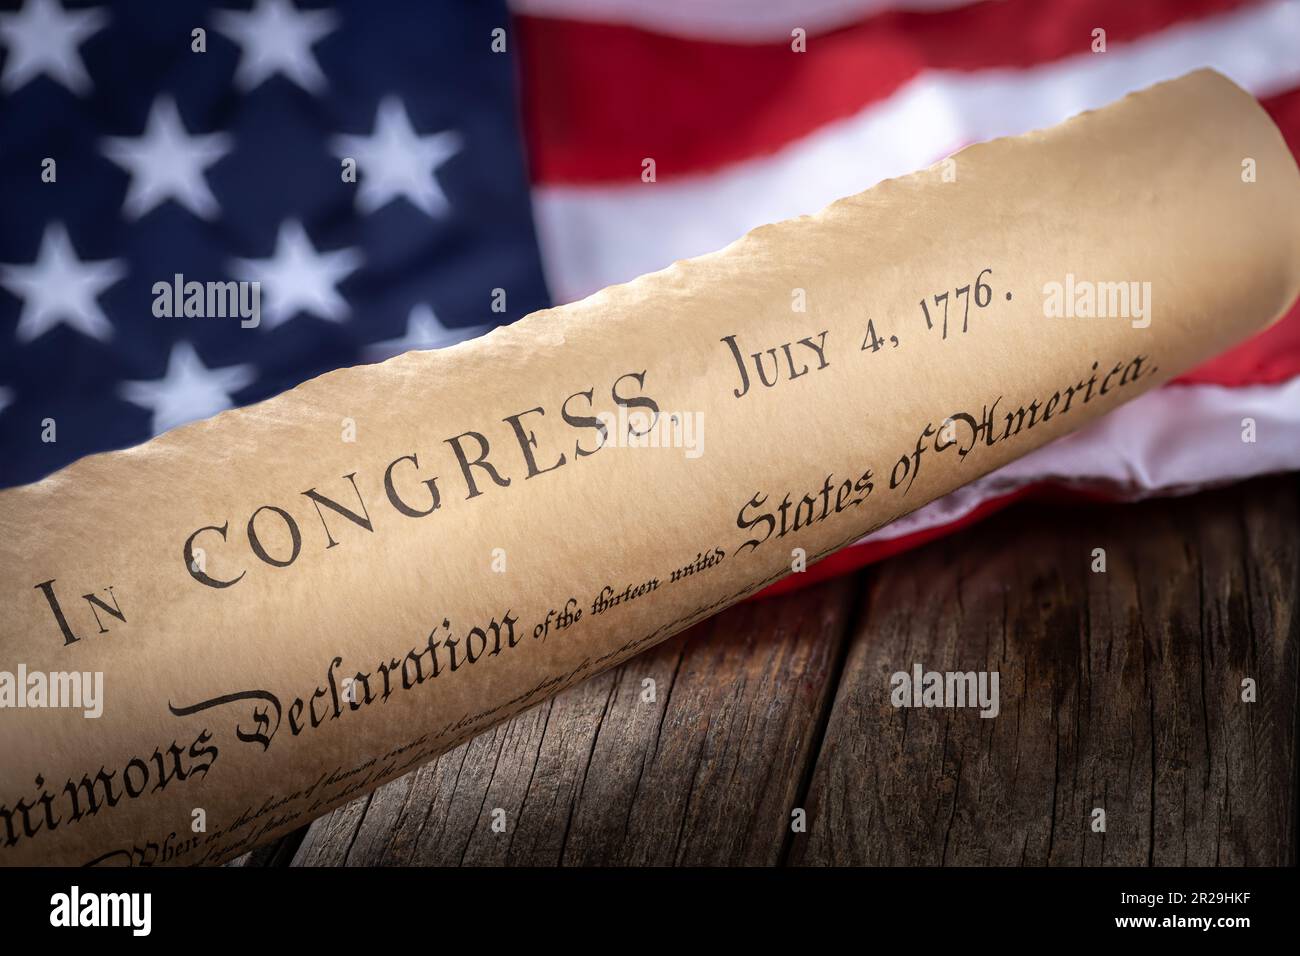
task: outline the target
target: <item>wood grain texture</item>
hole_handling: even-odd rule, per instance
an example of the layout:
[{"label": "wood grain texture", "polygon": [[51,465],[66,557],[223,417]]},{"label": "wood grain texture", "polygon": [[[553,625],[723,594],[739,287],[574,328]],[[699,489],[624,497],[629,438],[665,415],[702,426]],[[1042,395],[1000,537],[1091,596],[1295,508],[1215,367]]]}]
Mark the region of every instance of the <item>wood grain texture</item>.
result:
[{"label": "wood grain texture", "polygon": [[[612,671],[567,691],[284,840],[240,859],[239,865],[847,864],[934,865],[1295,864],[1298,725],[1300,717],[1300,485],[1295,476],[1277,476],[1183,499],[1094,507],[1020,506],[962,533],[854,576],[784,597],[739,606]],[[918,663],[928,670],[999,671],[1000,715],[984,720],[973,710],[895,708],[889,703],[890,675]],[[1241,701],[1243,677],[1257,682],[1257,702]],[[807,813],[807,832],[791,833],[793,808]],[[1106,573],[1090,570],[1094,547],[1106,550]],[[491,831],[493,809],[505,810],[506,833]],[[1093,808],[1106,811],[1106,831],[1091,830]],[[654,703],[640,698],[646,677],[657,684]]]},{"label": "wood grain texture", "polygon": [[[826,714],[853,601],[853,580],[840,580],[785,597],[738,606],[607,673],[587,681],[491,730],[418,770],[314,822],[293,859],[299,865],[771,864],[778,861],[789,829],[789,810],[811,767],[814,740]],[[505,832],[493,832],[493,810],[505,810]],[[644,700],[646,679],[655,681],[655,700]]]},{"label": "wood grain texture", "polygon": [[[1296,773],[1300,557],[1296,479],[1280,476],[1188,498],[1125,506],[1022,509],[883,565],[871,580],[807,795],[809,830],[793,840],[789,861],[802,864],[1137,865],[1293,864],[1296,859]],[[896,708],[890,704],[890,675],[919,664],[937,671],[999,671],[1001,715],[985,720],[973,710]],[[1106,549],[1107,573],[1090,570],[1093,548]],[[1244,677],[1258,684],[1257,703],[1241,701]],[[1090,828],[1094,807],[1106,812],[1105,832]]]}]

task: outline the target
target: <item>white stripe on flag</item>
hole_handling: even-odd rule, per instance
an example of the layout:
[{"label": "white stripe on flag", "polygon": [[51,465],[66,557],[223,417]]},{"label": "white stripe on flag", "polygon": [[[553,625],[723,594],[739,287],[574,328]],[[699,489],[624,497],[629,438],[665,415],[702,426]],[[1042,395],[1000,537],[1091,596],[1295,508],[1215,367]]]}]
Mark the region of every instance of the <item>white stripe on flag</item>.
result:
[{"label": "white stripe on flag", "polygon": [[[1173,385],[1149,392],[1111,412],[1085,428],[1049,444],[871,534],[858,543],[889,540],[957,521],[984,502],[1044,481],[1125,499],[1192,492],[1204,487],[1277,472],[1300,469],[1300,380],[1300,376],[1283,384],[1229,388],[1212,385]],[[1253,419],[1255,442],[1243,441],[1244,419]]]},{"label": "white stripe on flag", "polygon": [[790,37],[792,28],[801,27],[811,35],[847,26],[886,10],[942,10],[968,5],[975,0],[510,0],[509,7],[517,14],[626,25],[679,37],[737,42],[760,42]]},{"label": "white stripe on flag", "polygon": [[717,173],[676,181],[620,186],[535,186],[534,205],[547,278],[556,301],[569,301],[684,259],[716,250],[758,225],[815,212],[838,198],[927,165],[967,143],[1049,126],[1082,110],[1099,107],[1134,90],[1206,65],[1216,68],[1260,97],[1300,86],[1300,2],[1280,1],[1175,27],[1126,46],[1114,46],[1105,54],[1086,54],[1029,69],[923,73],[892,96],[847,119],[825,127],[769,157],[738,164]]}]

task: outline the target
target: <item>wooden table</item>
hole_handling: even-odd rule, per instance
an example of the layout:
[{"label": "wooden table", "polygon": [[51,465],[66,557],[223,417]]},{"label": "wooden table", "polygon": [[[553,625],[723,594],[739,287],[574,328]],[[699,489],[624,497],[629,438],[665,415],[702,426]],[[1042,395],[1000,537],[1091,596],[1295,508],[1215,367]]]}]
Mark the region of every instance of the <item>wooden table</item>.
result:
[{"label": "wooden table", "polygon": [[[1108,506],[1019,506],[958,535],[851,576],[783,597],[744,604],[495,728],[432,763],[237,861],[244,865],[748,865],[857,864],[913,865],[1296,864],[1298,700],[1300,693],[1300,511],[1296,476],[1275,476],[1187,498]],[[898,709],[890,704],[890,675],[919,663],[928,671],[998,671],[1001,714],[985,720],[973,709]],[[1092,571],[1094,548],[1106,549],[1107,572]],[[797,808],[807,817],[804,833],[791,830]],[[497,808],[505,811],[505,833],[491,828]],[[1255,702],[1242,701],[1245,678],[1255,684]],[[645,679],[655,681],[654,701],[645,700]],[[1096,809],[1105,810],[1105,831],[1095,829]]]}]

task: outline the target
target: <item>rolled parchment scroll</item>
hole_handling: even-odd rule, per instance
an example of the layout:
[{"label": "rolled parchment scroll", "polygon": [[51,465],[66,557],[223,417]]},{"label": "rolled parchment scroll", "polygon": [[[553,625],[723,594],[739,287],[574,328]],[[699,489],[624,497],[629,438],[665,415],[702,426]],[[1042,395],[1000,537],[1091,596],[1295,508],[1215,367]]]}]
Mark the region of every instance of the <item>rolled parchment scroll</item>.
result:
[{"label": "rolled parchment scroll", "polygon": [[1251,97],[1214,72],[1197,72],[1039,133],[971,147],[936,166],[837,202],[818,215],[759,228],[728,247],[450,348],[326,374],[274,399],[174,430],[136,449],[90,457],[37,484],[0,493],[0,863],[194,864],[223,862],[411,769],[501,720],[656,643],[876,528],[1101,415],[1271,323],[1300,290],[1300,174],[1278,131]]}]

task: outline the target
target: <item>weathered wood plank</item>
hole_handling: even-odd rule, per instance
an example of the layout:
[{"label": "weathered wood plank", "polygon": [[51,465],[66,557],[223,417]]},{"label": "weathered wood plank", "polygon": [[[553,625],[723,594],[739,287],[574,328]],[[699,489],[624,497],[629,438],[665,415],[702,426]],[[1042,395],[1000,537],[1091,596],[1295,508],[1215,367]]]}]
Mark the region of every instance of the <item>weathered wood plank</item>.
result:
[{"label": "weathered wood plank", "polygon": [[[298,865],[507,864],[768,864],[776,862],[787,835],[790,804],[811,768],[814,740],[825,717],[853,603],[854,581],[843,579],[783,597],[738,606],[614,670],[583,683],[495,728],[418,770],[314,822],[293,861]],[[505,832],[493,832],[493,811],[504,810]],[[655,681],[655,700],[644,700],[646,679]]]},{"label": "weathered wood plank", "polygon": [[296,852],[307,832],[308,828],[304,827],[278,839],[253,850],[225,863],[225,867],[286,867],[290,865]]},{"label": "weathered wood plank", "polygon": [[[1115,507],[1015,509],[968,532],[885,564],[871,580],[807,796],[808,831],[792,840],[790,862],[805,864],[1156,864],[1295,864],[1296,775],[1300,558],[1296,479],[1283,475],[1189,498]],[[890,675],[918,664],[933,671],[999,671],[1000,716],[983,720],[975,710],[896,709],[890,702]],[[1244,677],[1258,684],[1258,702],[1241,702]],[[1091,572],[1092,551],[1106,549],[1107,573]],[[1091,830],[1093,808],[1105,809],[1105,833]]]}]

